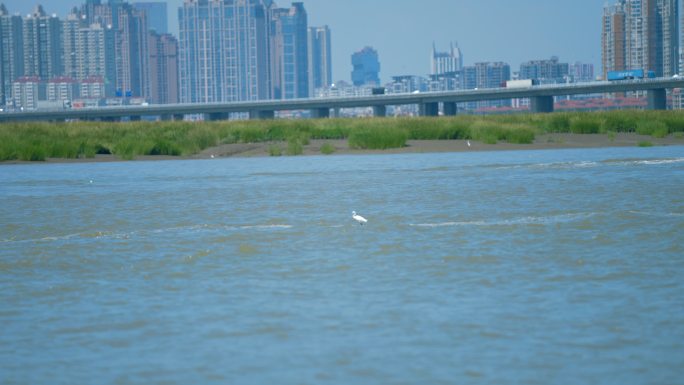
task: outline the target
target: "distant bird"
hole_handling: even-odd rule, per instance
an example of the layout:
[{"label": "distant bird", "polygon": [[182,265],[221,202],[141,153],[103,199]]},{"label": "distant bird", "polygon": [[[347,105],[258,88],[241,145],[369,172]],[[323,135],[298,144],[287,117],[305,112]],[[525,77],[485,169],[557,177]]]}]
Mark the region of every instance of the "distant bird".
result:
[{"label": "distant bird", "polygon": [[215,158],[215,157],[212,153],[210,157],[213,159]]},{"label": "distant bird", "polygon": [[467,140],[467,146],[470,147],[471,147],[471,144],[469,140]]},{"label": "distant bird", "polygon": [[356,221],[361,225],[363,225],[368,222],[367,219],[362,216],[358,215],[354,210],[352,213],[352,218]]}]

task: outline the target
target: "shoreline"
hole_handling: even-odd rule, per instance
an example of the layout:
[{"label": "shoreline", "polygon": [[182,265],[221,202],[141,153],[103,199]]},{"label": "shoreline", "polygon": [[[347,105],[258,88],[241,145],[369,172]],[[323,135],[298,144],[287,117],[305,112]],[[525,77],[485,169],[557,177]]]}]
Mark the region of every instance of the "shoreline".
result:
[{"label": "shoreline", "polygon": [[[300,156],[372,155],[395,154],[462,152],[512,151],[519,150],[542,150],[584,148],[638,147],[640,143],[647,142],[655,146],[684,145],[684,136],[669,135],[663,138],[655,138],[651,136],[632,133],[617,133],[613,135],[601,134],[559,134],[538,134],[532,144],[514,144],[502,142],[495,144],[491,144],[470,140],[470,147],[467,140],[409,140],[406,147],[383,150],[376,150],[354,149],[350,148],[347,139],[327,140],[311,140],[308,145],[303,146],[303,152]],[[284,142],[261,142],[259,143],[244,143],[226,144],[208,148],[197,154],[185,156],[148,155],[135,157],[131,160],[125,160],[113,155],[97,155],[93,158],[80,158],[76,159],[60,158],[49,158],[44,161],[20,161],[16,160],[0,162],[0,165],[21,164],[82,163],[145,161],[239,158],[271,157],[269,150],[272,145],[278,145],[283,151],[282,157],[289,157],[285,152],[288,144]],[[329,155],[321,154],[321,148],[325,143],[334,146],[335,151]]]}]

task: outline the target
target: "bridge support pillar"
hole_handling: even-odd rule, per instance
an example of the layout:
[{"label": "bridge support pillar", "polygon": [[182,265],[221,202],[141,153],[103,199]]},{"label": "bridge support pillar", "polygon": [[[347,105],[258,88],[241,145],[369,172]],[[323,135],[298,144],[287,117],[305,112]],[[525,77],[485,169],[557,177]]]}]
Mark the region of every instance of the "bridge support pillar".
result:
[{"label": "bridge support pillar", "polygon": [[655,89],[647,91],[647,95],[648,107],[649,110],[667,110],[667,106],[666,89]]},{"label": "bridge support pillar", "polygon": [[443,114],[446,116],[456,116],[458,112],[457,102],[443,102]]},{"label": "bridge support pillar", "polygon": [[264,120],[269,119],[274,119],[275,117],[275,111],[271,110],[251,110],[253,111],[249,111],[249,119],[253,120],[260,119]]},{"label": "bridge support pillar", "polygon": [[530,107],[532,113],[550,113],[554,111],[554,100],[553,96],[536,96],[530,98]]},{"label": "bridge support pillar", "polygon": [[438,116],[439,114],[439,104],[436,102],[432,102],[428,103],[424,103],[420,104],[419,109],[419,115],[422,116]]},{"label": "bridge support pillar", "polygon": [[317,108],[311,110],[311,117],[317,119],[329,118],[330,116],[330,109],[328,108]]},{"label": "bridge support pillar", "polygon": [[339,108],[333,108],[333,116],[334,118],[338,118],[340,117],[341,109]]},{"label": "bridge support pillar", "polygon": [[373,107],[373,113],[375,117],[385,117],[387,113],[385,105],[376,105],[374,106]]}]

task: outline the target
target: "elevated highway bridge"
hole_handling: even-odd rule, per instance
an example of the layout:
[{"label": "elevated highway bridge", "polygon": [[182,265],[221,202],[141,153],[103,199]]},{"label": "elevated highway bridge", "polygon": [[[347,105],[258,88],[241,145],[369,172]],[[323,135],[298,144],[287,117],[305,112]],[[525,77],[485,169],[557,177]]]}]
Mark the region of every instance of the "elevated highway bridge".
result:
[{"label": "elevated highway bridge", "polygon": [[19,121],[111,120],[119,120],[123,118],[138,120],[145,116],[159,116],[164,120],[180,120],[186,115],[203,114],[208,120],[219,120],[228,118],[230,113],[248,113],[251,119],[273,119],[276,111],[310,110],[313,117],[322,118],[329,117],[331,111],[347,108],[372,107],[375,116],[385,116],[387,106],[408,105],[418,105],[422,116],[437,116],[441,104],[444,115],[457,115],[457,103],[513,99],[530,99],[531,112],[538,113],[553,112],[555,96],[643,91],[647,93],[649,109],[666,109],[666,89],[684,88],[684,78],[656,78],[619,81],[534,86],[527,88],[505,88],[402,94],[387,94],[357,97],[341,97],[220,103],[171,104],[161,105],[124,106],[72,109],[42,110],[0,113],[0,122]]}]

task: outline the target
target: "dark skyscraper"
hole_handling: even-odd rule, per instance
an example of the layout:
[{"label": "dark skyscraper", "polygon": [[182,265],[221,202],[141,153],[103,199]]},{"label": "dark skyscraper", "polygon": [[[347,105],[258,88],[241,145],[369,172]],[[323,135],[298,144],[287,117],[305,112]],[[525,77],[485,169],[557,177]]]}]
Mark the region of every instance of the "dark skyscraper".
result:
[{"label": "dark skyscraper", "polygon": [[22,20],[20,16],[16,15],[10,15],[4,5],[0,3],[0,106],[4,106],[9,100],[12,94],[12,82],[24,74],[23,53],[23,39]]},{"label": "dark skyscraper", "polygon": [[271,97],[275,99],[286,99],[305,98],[309,96],[308,22],[303,3],[295,1],[290,9],[276,8],[271,11],[271,49],[270,56],[271,60],[272,88]]},{"label": "dark skyscraper", "polygon": [[178,74],[178,42],[175,37],[169,34],[158,34],[151,30],[148,36],[149,40],[148,45],[149,50],[150,76],[150,98],[151,102],[160,104],[175,103],[179,103]]},{"label": "dark skyscraper", "polygon": [[309,78],[310,94],[313,95],[313,90],[317,89],[330,87],[333,83],[332,76],[331,32],[327,25],[320,27],[310,27],[308,36],[309,42]]},{"label": "dark skyscraper", "polygon": [[380,83],[379,75],[380,69],[380,64],[377,51],[370,47],[366,47],[363,49],[353,54],[352,59],[353,70],[352,75],[352,81],[355,86],[370,85],[379,85]]},{"label": "dark skyscraper", "polygon": [[147,23],[147,30],[153,30],[159,34],[164,34],[168,33],[168,19],[167,6],[166,2],[136,2],[132,4],[135,9],[144,11]]}]

